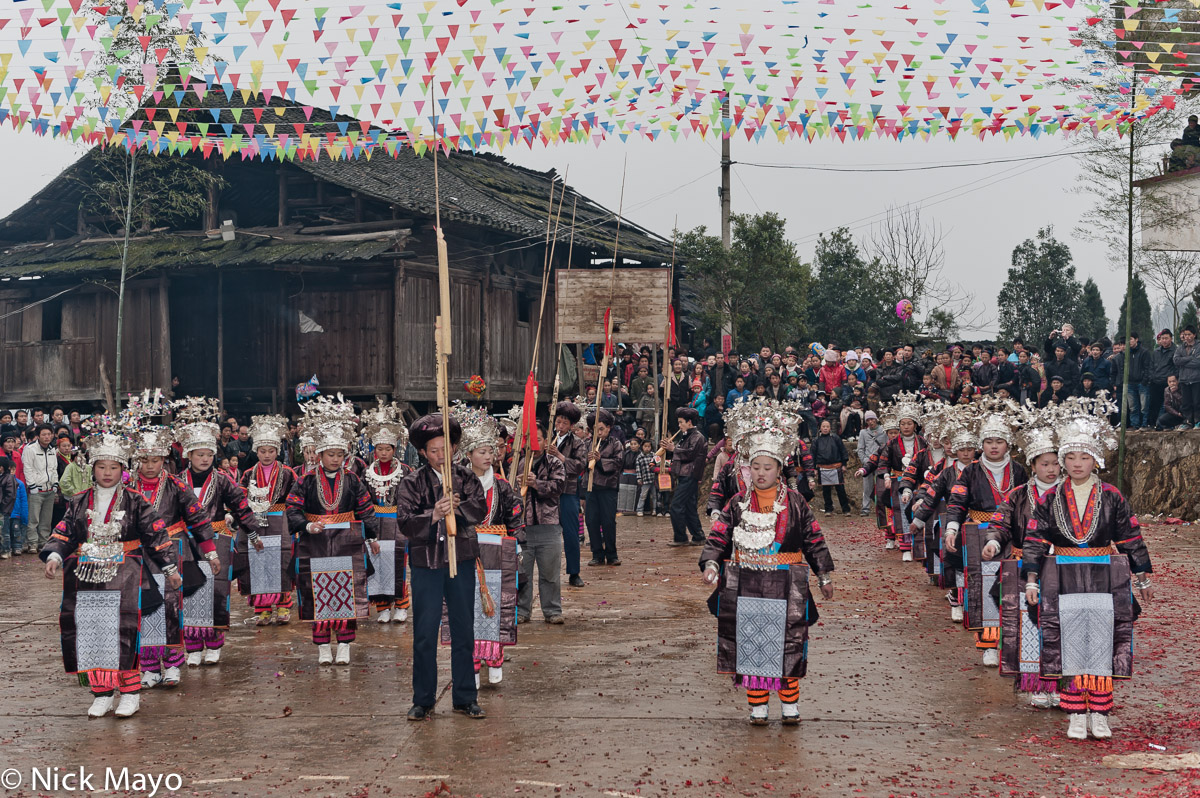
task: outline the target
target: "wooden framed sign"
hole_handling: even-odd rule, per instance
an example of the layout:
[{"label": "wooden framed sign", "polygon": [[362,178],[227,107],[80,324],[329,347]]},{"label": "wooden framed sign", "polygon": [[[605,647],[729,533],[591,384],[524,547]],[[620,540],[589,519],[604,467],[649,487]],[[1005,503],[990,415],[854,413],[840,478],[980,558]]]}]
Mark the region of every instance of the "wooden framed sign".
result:
[{"label": "wooden framed sign", "polygon": [[669,269],[616,269],[614,283],[611,269],[556,271],[556,342],[567,344],[589,344],[603,342],[605,335],[604,315],[609,303],[610,288],[612,284],[613,340],[643,343],[662,341],[668,323]]}]

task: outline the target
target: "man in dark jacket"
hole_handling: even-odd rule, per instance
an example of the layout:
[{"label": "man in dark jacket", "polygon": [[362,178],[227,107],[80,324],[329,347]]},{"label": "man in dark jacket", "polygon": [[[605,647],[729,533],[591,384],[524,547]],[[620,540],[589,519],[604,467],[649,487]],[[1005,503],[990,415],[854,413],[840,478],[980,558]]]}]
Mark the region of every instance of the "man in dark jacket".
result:
[{"label": "man in dark jacket", "polygon": [[1054,359],[1055,355],[1055,349],[1060,342],[1066,344],[1067,358],[1077,363],[1082,344],[1074,335],[1074,326],[1067,323],[1062,325],[1060,329],[1053,330],[1046,339],[1044,347],[1047,361]]},{"label": "man in dark jacket", "polygon": [[1044,365],[1045,376],[1048,383],[1055,375],[1062,378],[1063,390],[1066,395],[1071,395],[1078,386],[1079,378],[1079,369],[1078,360],[1070,354],[1070,346],[1066,340],[1058,340],[1054,346],[1054,359],[1047,360]]},{"label": "man in dark jacket", "polygon": [[[1129,428],[1138,428],[1151,426],[1146,414],[1148,408],[1148,387],[1145,381],[1148,368],[1148,354],[1139,344],[1138,334],[1134,332],[1129,335],[1128,352],[1129,361],[1128,388],[1124,399],[1128,407],[1127,423]],[[1123,384],[1126,351],[1116,352],[1116,346],[1112,357],[1114,386]]]},{"label": "man in dark jacket", "polygon": [[672,455],[672,472],[676,478],[676,485],[670,508],[670,514],[674,535],[671,546],[687,546],[689,533],[692,545],[703,545],[705,541],[697,510],[698,492],[698,481],[703,475],[707,452],[706,438],[695,427],[700,421],[699,413],[693,408],[685,407],[676,411],[679,427],[679,436],[677,440],[664,442],[664,446]]},{"label": "man in dark jacket", "polygon": [[1019,394],[1019,388],[1017,370],[1017,364],[1008,359],[1009,351],[1004,347],[997,347],[995,356],[991,359],[995,366],[995,377],[991,386],[991,392],[995,393],[1003,389],[1007,391],[1009,397],[1016,399]]},{"label": "man in dark jacket", "polygon": [[[456,463],[452,468],[454,503],[444,491],[441,470],[447,459],[452,459],[463,429],[452,416],[446,430],[440,413],[420,417],[410,429],[410,440],[428,463],[400,481],[397,491],[396,525],[409,542],[413,628],[413,704],[407,716],[412,722],[429,718],[437,696],[437,649],[443,602],[448,612],[451,642],[452,702],[454,710],[477,720],[486,716],[478,704],[473,658],[476,575],[474,564],[480,550],[474,527],[487,515],[487,499],[481,482],[471,469]],[[456,523],[456,577],[450,578],[446,516],[453,512]]]},{"label": "man in dark jacket", "polygon": [[926,369],[921,362],[913,357],[909,347],[905,347],[902,351],[902,359],[900,370],[900,391],[915,392],[920,390]]},{"label": "man in dark jacket", "polygon": [[548,442],[547,453],[563,462],[565,473],[565,481],[559,500],[559,515],[563,538],[563,554],[570,585],[574,587],[583,587],[584,583],[580,575],[580,546],[582,531],[580,527],[580,475],[586,471],[588,445],[573,433],[574,427],[582,419],[582,413],[575,403],[563,401],[558,404],[554,421],[555,435]]},{"label": "man in dark jacket", "polygon": [[881,362],[876,369],[876,383],[879,388],[882,401],[891,402],[900,390],[900,382],[902,365],[895,360],[894,354],[890,351],[884,350]]},{"label": "man in dark jacket", "polygon": [[1155,425],[1161,412],[1168,377],[1178,373],[1174,361],[1175,347],[1171,330],[1165,328],[1157,335],[1157,345],[1148,354],[1148,367],[1145,381],[1148,385],[1148,405],[1146,413],[1146,425]]},{"label": "man in dark jacket", "polygon": [[1104,350],[1100,341],[1090,344],[1088,356],[1081,362],[1080,371],[1093,374],[1095,388],[1099,390],[1112,391],[1112,365],[1108,358],[1104,356]]},{"label": "man in dark jacket", "polygon": [[[521,489],[526,541],[520,555],[517,608],[518,621],[529,621],[532,611],[534,565],[538,570],[539,599],[545,622],[552,624],[562,624],[561,591],[561,566],[563,546],[562,530],[559,521],[559,503],[566,476],[562,459],[545,453],[547,441],[544,423],[538,422],[538,451],[525,454],[518,468],[518,478]],[[525,477],[524,457],[533,456],[529,479]]]}]

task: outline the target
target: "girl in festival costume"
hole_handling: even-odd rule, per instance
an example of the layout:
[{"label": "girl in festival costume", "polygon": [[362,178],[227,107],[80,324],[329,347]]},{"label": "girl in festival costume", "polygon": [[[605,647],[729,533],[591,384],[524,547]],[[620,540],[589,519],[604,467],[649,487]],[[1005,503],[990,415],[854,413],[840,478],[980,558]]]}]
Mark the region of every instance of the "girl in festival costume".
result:
[{"label": "girl in festival costume", "polygon": [[1025,467],[1012,461],[1009,452],[1013,437],[1015,402],[999,400],[985,406],[979,428],[978,439],[983,456],[964,470],[952,488],[947,503],[947,524],[942,536],[947,562],[965,574],[965,590],[976,595],[975,605],[968,596],[965,625],[976,632],[976,648],[983,651],[983,664],[987,667],[999,666],[999,622],[984,621],[980,610],[982,577],[972,586],[972,572],[982,565],[978,555],[982,547],[982,535],[977,526],[971,526],[971,545],[964,547],[963,523],[975,525],[988,523],[1006,495],[1014,488],[1025,484],[1029,478]]},{"label": "girl in festival costume", "polygon": [[[312,623],[312,641],[318,648],[318,665],[350,665],[350,644],[356,639],[357,619],[368,615],[366,552],[379,556],[378,525],[371,498],[363,482],[344,465],[357,425],[353,406],[338,395],[336,401],[325,395],[304,404],[303,430],[311,438],[320,461],[318,472],[298,479],[286,500],[288,529],[295,537],[295,572],[300,601],[300,619]],[[334,636],[337,640],[336,658],[331,647]]]},{"label": "girl in festival costume", "polygon": [[[887,505],[885,483],[888,474],[886,470],[877,468],[873,475],[873,491],[876,514],[876,527],[885,533],[885,537],[890,542],[890,546],[885,544],[885,548],[894,547],[894,540],[887,537],[891,527],[891,510]],[[888,445],[900,436],[900,426],[893,409],[890,405],[880,406],[878,417],[879,428],[883,430],[887,440],[883,448],[879,449],[876,454],[882,455]]]},{"label": "girl in festival costume", "polygon": [[1030,402],[1021,411],[1017,442],[1033,472],[1033,480],[1010,491],[989,522],[982,554],[984,561],[1003,557],[1001,580],[1001,674],[1016,676],[1015,687],[1032,706],[1047,708],[1059,705],[1055,680],[1040,676],[1040,639],[1036,624],[1024,600],[1023,585],[1019,575],[1025,531],[1037,508],[1052,494],[1058,483],[1060,472],[1055,424],[1059,421],[1061,406],[1053,405],[1039,410]]},{"label": "girl in festival costume", "polygon": [[888,521],[885,548],[890,550],[898,547],[902,552],[902,560],[906,562],[913,561],[911,531],[906,531],[908,507],[902,503],[900,493],[900,478],[918,451],[928,445],[925,439],[917,433],[917,425],[921,415],[921,406],[916,395],[909,393],[899,393],[891,410],[899,426],[899,436],[891,439],[886,447],[875,455],[855,473],[860,478],[884,469],[883,488],[884,505],[887,509]]},{"label": "girl in festival costume", "polygon": [[[191,596],[204,587],[206,580],[195,563],[204,559],[213,573],[220,568],[210,518],[206,517],[194,494],[176,477],[165,471],[164,464],[171,451],[173,437],[169,427],[145,426],[138,431],[134,452],[136,471],[129,479],[129,487],[139,493],[164,522],[184,581],[181,591],[164,590],[161,623],[152,623],[152,630],[143,632],[139,656],[143,688],[174,687],[180,683],[184,659],[182,627],[187,622],[183,610],[184,596]],[[145,560],[144,589],[151,587],[149,582],[154,581],[156,590],[165,587],[162,573],[149,558]]]},{"label": "girl in festival costume", "polygon": [[[791,412],[798,409],[799,402],[777,402],[773,400],[758,397],[742,401],[726,411],[724,418],[726,436],[734,449],[734,456],[715,473],[706,507],[710,519],[715,522],[730,500],[740,493],[748,491],[751,485],[749,464],[739,455],[737,447],[746,424],[752,423],[754,418],[763,412],[778,408]],[[795,470],[798,455],[801,473],[792,475],[797,485],[788,485],[804,493],[799,486],[799,480],[803,478],[803,486],[808,490],[807,497],[812,495],[809,478],[814,469],[812,457],[801,439],[796,451],[789,454],[785,474],[787,480],[788,472]]]},{"label": "girl in festival costume", "polygon": [[1108,715],[1113,706],[1113,680],[1133,677],[1132,626],[1141,609],[1132,589],[1142,601],[1152,600],[1151,561],[1138,521],[1124,496],[1114,486],[1101,482],[1095,472],[1105,467],[1105,454],[1116,446],[1116,436],[1107,416],[1116,406],[1104,399],[1065,404],[1064,417],[1057,427],[1060,462],[1067,477],[1037,509],[1024,537],[1021,571],[1026,581],[1026,602],[1038,608],[1038,622],[1042,637],[1041,674],[1059,680],[1061,708],[1070,715],[1068,738],[1111,738]]},{"label": "girl in festival costume", "polygon": [[207,563],[199,563],[201,571],[212,586],[184,598],[184,638],[188,667],[218,664],[230,619],[230,600],[234,531],[230,522],[234,520],[246,531],[249,544],[259,548],[262,544],[258,539],[257,524],[241,486],[214,467],[220,429],[211,419],[217,416],[217,400],[193,397],[172,403],[176,421],[176,436],[188,465],[179,476],[188,491],[194,495],[201,507],[202,514],[212,525],[219,567],[214,569]]},{"label": "girl in festival costume", "polygon": [[809,594],[809,568],[816,573],[822,595],[832,600],[834,564],[820,528],[803,498],[784,484],[781,473],[798,435],[799,416],[779,408],[763,408],[753,421],[744,426],[738,452],[750,469],[750,489],[734,497],[719,514],[699,560],[705,582],[719,585],[708,604],[718,619],[718,671],[735,674],[734,681],[746,688],[752,725],[766,724],[770,690],[778,692],[785,726],[799,724],[799,679],[806,674],[808,627],[817,621],[816,607]]},{"label": "girl in festival costume", "polygon": [[[283,626],[290,622],[293,602],[291,577],[292,541],[285,518],[286,500],[296,480],[295,473],[278,459],[282,441],[287,432],[287,421],[282,415],[252,416],[249,432],[259,461],[242,475],[241,484],[257,523],[256,530],[260,538],[270,538],[272,545],[269,552],[250,554],[246,532],[239,536],[235,560],[246,569],[239,574],[239,587],[256,613],[256,626],[266,626],[273,622]],[[260,556],[273,558],[269,564],[270,584],[268,592],[262,592],[262,586],[253,584],[248,560]]]},{"label": "girl in festival costume", "polygon": [[381,551],[378,556],[370,555],[375,570],[368,581],[368,591],[377,613],[377,623],[403,623],[407,621],[410,604],[407,585],[407,545],[396,524],[396,488],[400,480],[412,470],[395,457],[408,446],[409,432],[402,420],[399,407],[394,403],[364,413],[365,436],[374,449],[374,460],[364,473],[364,480],[371,497],[379,524],[379,543]]},{"label": "girl in festival costume", "polygon": [[63,567],[63,597],[59,622],[65,671],[77,674],[90,686],[94,699],[87,716],[99,719],[112,709],[115,691],[121,694],[116,716],[131,717],[140,708],[140,682],[138,663],[140,629],[144,615],[153,612],[164,599],[151,589],[143,590],[142,558],[150,558],[162,573],[166,590],[178,590],[182,584],[177,568],[175,551],[165,525],[142,495],[121,485],[122,469],[128,467],[133,444],[126,434],[105,431],[89,436],[86,442],[95,485],[69,500],[65,514],[39,555],[45,563],[45,576],[52,580]]},{"label": "girl in festival costume", "polygon": [[[480,684],[480,668],[487,664],[489,684],[498,685],[503,679],[504,647],[516,643],[516,605],[520,547],[524,544],[525,534],[521,503],[512,486],[492,465],[499,440],[500,424],[484,410],[459,404],[451,409],[451,415],[463,428],[457,452],[460,460],[471,468],[483,487],[486,498],[486,513],[475,529],[481,551],[476,567],[480,600],[476,602],[475,637],[473,659],[477,690]],[[443,625],[443,644],[450,644],[448,619]],[[483,629],[496,632],[480,634]]]},{"label": "girl in festival costume", "polygon": [[[956,407],[946,422],[943,432],[949,451],[955,459],[947,463],[923,491],[918,492],[913,507],[913,518],[910,528],[914,530],[914,534],[922,533],[926,527],[934,524],[941,509],[950,498],[951,491],[962,475],[975,462],[977,440],[970,411],[963,408]],[[960,559],[946,551],[943,546],[940,556],[941,585],[949,589],[946,597],[951,607],[951,621],[963,622],[962,592],[963,578]]]}]

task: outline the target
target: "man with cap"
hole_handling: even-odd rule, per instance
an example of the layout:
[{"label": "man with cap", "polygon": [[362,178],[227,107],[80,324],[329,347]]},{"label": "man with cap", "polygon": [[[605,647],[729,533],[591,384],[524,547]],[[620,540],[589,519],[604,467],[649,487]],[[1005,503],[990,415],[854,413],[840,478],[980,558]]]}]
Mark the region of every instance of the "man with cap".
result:
[{"label": "man with cap", "polygon": [[[363,541],[371,555],[379,556],[381,550],[378,542],[379,522],[375,515],[373,501],[365,483],[345,464],[357,427],[353,406],[341,400],[336,401],[323,396],[304,404],[303,429],[312,441],[319,461],[317,470],[296,481],[286,500],[286,516],[289,530],[297,539],[294,558],[301,603],[301,620],[312,622],[312,641],[318,648],[318,665],[350,665],[350,645],[356,638],[357,618],[366,616],[367,593]],[[318,590],[318,561],[349,560],[351,587],[337,592]],[[335,634],[338,642],[335,658],[331,646]],[[356,559],[362,569],[361,578],[357,567],[351,567]],[[357,524],[362,525],[360,534],[354,531]],[[324,584],[336,586],[333,579]]]},{"label": "man with cap", "polygon": [[[476,720],[487,716],[479,705],[473,658],[476,581],[475,559],[480,555],[474,528],[487,514],[487,501],[483,485],[471,469],[452,460],[462,434],[462,426],[452,416],[446,424],[440,413],[423,416],[411,426],[409,439],[425,459],[426,464],[401,480],[396,491],[396,517],[398,529],[409,541],[413,635],[413,704],[407,716],[411,722],[430,718],[437,695],[437,649],[443,602],[447,610],[451,642],[452,694],[453,710]],[[451,512],[455,514],[457,575],[451,579],[449,572],[447,529],[444,518]],[[452,461],[453,501],[444,492],[442,469],[447,460]]]},{"label": "man with cap", "polygon": [[557,404],[554,422],[554,434],[545,451],[551,456],[558,458],[564,466],[565,480],[563,489],[559,499],[559,516],[563,538],[563,555],[570,586],[583,587],[584,583],[580,575],[580,476],[584,472],[587,459],[588,445],[573,432],[575,426],[583,417],[578,405],[564,400]]},{"label": "man with cap", "polygon": [[592,554],[589,566],[620,565],[616,544],[616,503],[624,456],[624,446],[610,434],[614,420],[612,414],[602,408],[588,414],[588,420],[593,436],[592,445],[587,454],[589,474],[583,477],[591,483],[585,508],[586,520]]},{"label": "man with cap", "polygon": [[697,427],[701,417],[695,408],[686,407],[675,410],[679,429],[678,440],[666,439],[662,445],[667,451],[672,453],[671,469],[676,478],[676,485],[670,508],[670,513],[674,536],[671,546],[687,546],[689,533],[691,537],[691,545],[704,545],[705,538],[700,522],[697,508],[698,494],[698,481],[703,475],[707,454],[707,441]]},{"label": "man with cap", "polygon": [[63,598],[60,615],[61,639],[65,671],[85,677],[94,697],[87,716],[98,719],[112,710],[115,692],[121,693],[116,717],[128,718],[139,710],[141,681],[138,669],[138,645],[142,615],[161,605],[162,595],[142,588],[142,557],[149,557],[162,572],[166,589],[176,590],[182,585],[174,550],[164,522],[137,491],[127,490],[121,485],[122,469],[128,467],[133,444],[127,438],[106,431],[89,436],[86,442],[93,473],[93,486],[69,500],[64,517],[56,526],[39,555],[45,563],[45,577],[52,580],[63,567]]},{"label": "man with cap", "polygon": [[1060,339],[1054,343],[1054,357],[1046,361],[1045,366],[1047,383],[1056,377],[1062,377],[1063,389],[1067,396],[1071,395],[1079,385],[1079,361],[1071,355],[1071,346],[1065,341]]}]

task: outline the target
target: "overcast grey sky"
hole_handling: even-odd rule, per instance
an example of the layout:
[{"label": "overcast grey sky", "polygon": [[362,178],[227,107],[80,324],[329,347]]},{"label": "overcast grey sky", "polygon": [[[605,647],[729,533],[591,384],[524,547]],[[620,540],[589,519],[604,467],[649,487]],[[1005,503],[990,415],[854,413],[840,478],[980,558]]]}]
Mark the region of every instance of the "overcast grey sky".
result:
[{"label": "overcast grey sky", "polygon": [[[933,169],[905,172],[835,173],[793,169],[753,168],[746,162],[844,166],[921,166],[1051,155],[1087,145],[1086,140],[1045,137],[1039,139],[937,141],[757,144],[733,141],[734,174],[732,203],[735,212],[775,211],[787,218],[789,235],[806,261],[812,257],[817,234],[847,224],[859,238],[869,235],[871,226],[890,205],[919,202],[927,219],[935,220],[947,231],[947,274],[974,293],[987,309],[983,330],[970,335],[989,338],[996,330],[995,298],[1004,280],[1013,248],[1045,225],[1054,225],[1056,235],[1070,245],[1081,281],[1091,275],[1100,286],[1111,323],[1124,291],[1124,274],[1109,267],[1102,243],[1076,234],[1075,228],[1090,199],[1074,192],[1077,171],[1074,159],[1066,156],[974,167]],[[509,149],[505,154],[514,161],[532,168],[570,170],[571,185],[615,210],[620,196],[622,164],[628,158],[625,210],[630,219],[668,237],[677,215],[681,229],[704,225],[719,233],[719,141],[608,142],[600,146],[577,145],[535,150]],[[6,129],[0,132],[8,189],[0,198],[0,216],[18,207],[82,152],[77,146]]]}]

